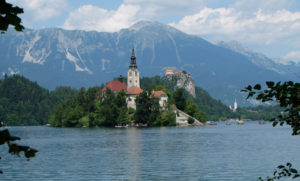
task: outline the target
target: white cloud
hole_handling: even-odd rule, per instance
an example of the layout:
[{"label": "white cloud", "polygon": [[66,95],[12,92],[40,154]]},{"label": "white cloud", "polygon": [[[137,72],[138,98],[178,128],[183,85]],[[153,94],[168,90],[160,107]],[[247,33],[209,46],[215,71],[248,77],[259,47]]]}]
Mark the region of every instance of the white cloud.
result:
[{"label": "white cloud", "polygon": [[176,16],[183,16],[189,13],[194,13],[204,7],[206,1],[207,2],[209,1],[207,0],[182,0],[178,1],[170,0],[124,0],[124,4],[135,5],[142,7],[143,10],[139,12],[139,16],[143,18],[149,19],[153,19],[165,17]]},{"label": "white cloud", "polygon": [[283,59],[290,61],[300,62],[300,51],[292,51],[288,53],[288,54],[283,57]]},{"label": "white cloud", "polygon": [[67,6],[67,4],[66,0],[21,0],[23,1],[17,0],[8,0],[8,2],[23,8],[25,13],[21,16],[24,16],[23,20],[24,20],[26,24],[30,24],[34,22],[41,21],[45,21],[58,16],[64,11]]},{"label": "white cloud", "polygon": [[269,13],[265,13],[260,9],[255,12],[249,17],[243,16],[243,12],[237,10],[233,8],[220,8],[216,9],[204,8],[197,13],[183,17],[178,23],[170,23],[170,25],[187,33],[205,36],[213,40],[231,40],[233,39],[242,42],[269,45],[281,41],[286,38],[299,37],[300,33],[299,29],[300,25],[300,12],[291,12],[284,9]]},{"label": "white cloud", "polygon": [[71,29],[94,30],[99,31],[114,32],[119,30],[123,28],[127,28],[136,22],[140,20],[160,20],[162,17],[176,15],[183,15],[188,12],[195,12],[203,6],[203,2],[208,0],[198,0],[178,1],[175,4],[173,0],[154,0],[150,1],[146,0],[124,0],[123,4],[121,4],[117,10],[107,10],[100,7],[95,6],[91,5],[86,5],[82,6],[74,11],[70,13],[63,26],[62,27],[66,29]]},{"label": "white cloud", "polygon": [[139,10],[139,6],[127,5],[122,4],[117,10],[108,10],[91,5],[85,5],[70,13],[63,26],[62,27],[66,29],[73,29],[92,30],[108,32],[114,32],[119,30],[122,28],[126,28],[134,24],[137,20],[136,15]]},{"label": "white cloud", "polygon": [[251,13],[256,11],[259,9],[263,10],[265,12],[272,12],[276,11],[280,9],[285,9],[289,8],[293,6],[297,3],[297,0],[256,0],[250,0],[252,1],[246,0],[238,0],[231,6],[246,13]]}]

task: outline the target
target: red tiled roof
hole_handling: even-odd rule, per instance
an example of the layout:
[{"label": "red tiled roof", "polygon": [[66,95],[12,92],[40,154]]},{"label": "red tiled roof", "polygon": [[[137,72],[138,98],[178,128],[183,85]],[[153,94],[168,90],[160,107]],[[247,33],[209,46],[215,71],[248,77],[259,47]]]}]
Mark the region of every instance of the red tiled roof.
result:
[{"label": "red tiled roof", "polygon": [[154,96],[156,98],[160,98],[161,95],[165,95],[167,94],[163,91],[159,90],[160,91],[153,91],[151,92],[151,96]]},{"label": "red tiled roof", "polygon": [[175,72],[173,70],[169,69],[167,69],[166,72]]},{"label": "red tiled roof", "polygon": [[140,88],[135,86],[131,86],[133,87],[128,88],[126,94],[129,95],[137,95],[141,93],[142,92],[144,91]]},{"label": "red tiled roof", "polygon": [[125,82],[122,82],[118,80],[113,80],[108,83],[106,85],[102,90],[102,92],[106,91],[108,87],[109,88],[111,89],[109,90],[116,91],[127,90],[127,86]]}]

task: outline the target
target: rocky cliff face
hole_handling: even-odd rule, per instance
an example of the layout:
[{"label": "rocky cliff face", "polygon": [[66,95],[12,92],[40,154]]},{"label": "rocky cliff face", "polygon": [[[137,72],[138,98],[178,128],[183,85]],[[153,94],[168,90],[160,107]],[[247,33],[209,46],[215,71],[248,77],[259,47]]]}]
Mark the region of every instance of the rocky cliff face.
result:
[{"label": "rocky cliff face", "polygon": [[196,96],[195,91],[195,83],[193,79],[191,78],[190,74],[180,73],[181,74],[176,74],[166,75],[163,77],[163,81],[164,80],[174,83],[174,90],[178,89],[179,88],[183,88],[188,92],[194,97]]}]

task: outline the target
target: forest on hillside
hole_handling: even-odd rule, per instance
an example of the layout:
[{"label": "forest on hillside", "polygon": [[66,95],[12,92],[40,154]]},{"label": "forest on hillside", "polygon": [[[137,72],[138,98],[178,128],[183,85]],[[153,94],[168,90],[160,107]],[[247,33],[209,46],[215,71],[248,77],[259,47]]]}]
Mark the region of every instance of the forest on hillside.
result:
[{"label": "forest on hillside", "polygon": [[69,87],[58,87],[54,90],[50,91],[40,86],[35,82],[33,82],[22,76],[16,75],[10,76],[12,77],[5,76],[4,79],[0,80],[0,121],[5,125],[15,126],[26,125],[43,125],[47,123],[50,116],[58,105],[68,98],[72,96],[78,91],[74,89]]}]

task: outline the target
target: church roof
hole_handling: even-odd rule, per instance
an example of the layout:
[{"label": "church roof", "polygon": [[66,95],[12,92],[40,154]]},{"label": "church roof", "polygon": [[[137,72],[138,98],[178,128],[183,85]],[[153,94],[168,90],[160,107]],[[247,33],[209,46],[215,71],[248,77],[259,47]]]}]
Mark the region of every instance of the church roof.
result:
[{"label": "church roof", "polygon": [[131,86],[133,87],[128,88],[126,92],[127,95],[137,95],[141,93],[142,92],[144,91],[140,88],[135,86]]},{"label": "church roof", "polygon": [[160,91],[153,91],[151,92],[151,96],[152,96],[156,98],[160,98],[161,95],[167,95],[164,91],[158,90]]},{"label": "church roof", "polygon": [[127,86],[125,82],[122,82],[118,80],[113,80],[108,83],[106,85],[102,90],[102,92],[106,91],[107,89],[108,88],[113,91],[116,91],[127,90]]}]

